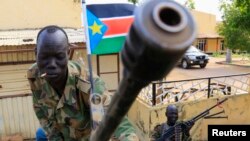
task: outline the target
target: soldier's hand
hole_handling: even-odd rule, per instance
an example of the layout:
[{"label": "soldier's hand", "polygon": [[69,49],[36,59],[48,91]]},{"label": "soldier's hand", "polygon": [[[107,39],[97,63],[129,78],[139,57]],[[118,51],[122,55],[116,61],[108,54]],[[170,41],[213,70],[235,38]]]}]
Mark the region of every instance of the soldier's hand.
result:
[{"label": "soldier's hand", "polygon": [[194,123],[194,121],[192,120],[190,120],[184,123],[186,126],[186,130],[188,131],[193,127]]}]

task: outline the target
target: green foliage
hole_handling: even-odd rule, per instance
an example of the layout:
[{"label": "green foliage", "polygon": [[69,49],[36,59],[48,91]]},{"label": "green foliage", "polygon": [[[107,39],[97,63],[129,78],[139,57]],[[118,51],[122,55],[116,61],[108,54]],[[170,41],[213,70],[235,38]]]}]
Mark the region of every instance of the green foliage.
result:
[{"label": "green foliage", "polygon": [[194,0],[186,0],[185,4],[184,4],[187,8],[191,9],[195,9],[195,4]]},{"label": "green foliage", "polygon": [[136,4],[140,1],[138,0],[129,0],[127,1],[134,3],[132,4]]},{"label": "green foliage", "polygon": [[245,52],[241,54],[242,56],[242,60],[249,60],[250,62],[250,53]]},{"label": "green foliage", "polygon": [[250,59],[250,54],[247,54],[247,57],[249,61]]},{"label": "green foliage", "polygon": [[220,57],[221,55],[222,54],[218,52],[214,52],[212,55],[212,57]]},{"label": "green foliage", "polygon": [[[232,58],[244,58],[244,60],[248,60],[246,59],[250,60],[250,54],[245,52],[246,53],[240,52],[236,52],[238,53],[232,53]],[[226,54],[224,53],[219,52],[215,52],[210,56],[217,58],[225,58]]]},{"label": "green foliage", "polygon": [[248,0],[222,0],[221,3],[221,10],[223,13],[223,23],[218,26],[218,30],[220,35],[224,36],[225,40],[225,44],[227,48],[233,49],[237,49],[241,51],[250,51],[250,25],[249,27],[250,19],[250,1]]}]

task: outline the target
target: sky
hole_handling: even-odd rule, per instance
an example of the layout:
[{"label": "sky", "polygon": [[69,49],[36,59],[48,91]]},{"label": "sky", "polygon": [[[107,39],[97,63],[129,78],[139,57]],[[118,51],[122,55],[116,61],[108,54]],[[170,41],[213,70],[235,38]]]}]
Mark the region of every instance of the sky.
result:
[{"label": "sky", "polygon": [[[194,0],[195,4],[195,9],[199,11],[204,11],[202,12],[210,13],[216,15],[216,19],[219,21],[221,21],[221,17],[222,15],[219,9],[219,1],[221,0]],[[184,4],[186,0],[175,0],[178,2],[182,4]]]},{"label": "sky", "polygon": [[[202,12],[210,13],[216,15],[216,17],[217,21],[221,21],[221,15],[222,15],[220,11],[219,10],[219,1],[221,0],[194,0],[195,4],[195,9],[199,11],[204,11]],[[111,2],[114,3],[127,2],[127,0],[86,0],[87,3],[107,3]],[[187,0],[174,0],[182,4],[185,4],[183,3]],[[144,0],[140,0],[142,1]]]}]

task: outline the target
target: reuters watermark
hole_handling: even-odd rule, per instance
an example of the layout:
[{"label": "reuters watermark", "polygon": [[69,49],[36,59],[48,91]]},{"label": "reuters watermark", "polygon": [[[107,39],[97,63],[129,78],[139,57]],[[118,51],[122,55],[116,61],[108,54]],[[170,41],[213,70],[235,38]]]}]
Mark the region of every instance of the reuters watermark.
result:
[{"label": "reuters watermark", "polygon": [[225,139],[237,139],[239,141],[249,141],[250,139],[250,125],[208,125],[208,141],[213,141]]}]

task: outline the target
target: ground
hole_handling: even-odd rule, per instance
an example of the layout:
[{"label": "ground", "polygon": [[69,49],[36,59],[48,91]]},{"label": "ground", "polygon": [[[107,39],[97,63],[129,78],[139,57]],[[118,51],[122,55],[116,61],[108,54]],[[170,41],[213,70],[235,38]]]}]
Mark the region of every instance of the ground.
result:
[{"label": "ground", "polygon": [[240,58],[233,58],[233,59],[232,63],[229,64],[225,62],[225,58],[220,58],[210,57],[209,63],[207,64],[206,68],[202,69],[198,66],[194,66],[189,69],[182,69],[181,67],[177,66],[166,76],[166,80],[170,81],[179,80],[189,79],[200,78],[212,77],[219,76],[232,75],[237,74],[250,73],[250,61],[243,60]]},{"label": "ground", "polygon": [[236,58],[232,60],[232,62],[231,63],[227,63],[223,57],[223,60],[218,61],[217,63],[220,64],[235,65],[245,67],[249,67],[250,69],[250,60],[248,59],[249,60],[245,59],[237,58],[236,60]]}]

